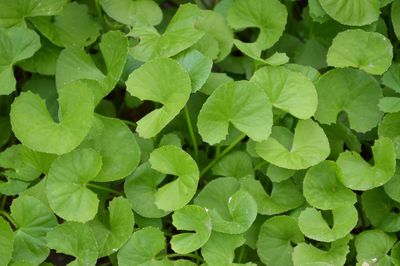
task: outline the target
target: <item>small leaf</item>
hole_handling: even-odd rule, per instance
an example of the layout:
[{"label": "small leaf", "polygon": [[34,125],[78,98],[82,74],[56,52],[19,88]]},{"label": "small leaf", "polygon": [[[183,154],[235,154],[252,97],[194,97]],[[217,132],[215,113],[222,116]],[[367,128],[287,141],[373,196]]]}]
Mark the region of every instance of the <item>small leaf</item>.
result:
[{"label": "small leaf", "polygon": [[344,186],[340,181],[342,175],[337,164],[331,161],[325,161],[310,168],[305,175],[303,183],[303,193],[306,199],[313,207],[324,210],[331,210],[348,205],[354,205],[357,200],[356,195],[349,189]]},{"label": "small leaf", "polygon": [[95,237],[92,231],[88,225],[76,222],[65,222],[57,226],[52,231],[47,234],[47,244],[50,248],[55,250],[59,253],[62,253],[76,257],[77,259],[68,265],[95,265],[98,255],[97,251],[98,247],[97,246]]},{"label": "small leaf", "polygon": [[289,216],[274,216],[263,223],[260,230],[257,242],[257,253],[263,263],[267,265],[276,266],[289,265],[287,266],[293,265],[292,258],[293,248],[292,243],[296,244],[304,241],[304,238],[295,219]]},{"label": "small leaf", "polygon": [[398,159],[400,159],[400,112],[396,113],[386,114],[380,123],[378,129],[378,133],[379,137],[383,137],[390,138],[392,141],[394,145],[397,160]]},{"label": "small leaf", "polygon": [[315,116],[316,120],[321,123],[326,124],[336,123],[338,114],[342,111],[346,113],[349,121],[350,127],[358,132],[367,132],[376,126],[381,119],[383,113],[379,111],[378,104],[379,100],[382,96],[381,88],[376,80],[372,77],[364,72],[353,69],[333,69],[321,76],[316,85],[318,96],[318,107]]},{"label": "small leaf", "polygon": [[158,208],[167,211],[172,211],[184,207],[193,197],[196,192],[199,179],[199,171],[196,162],[184,151],[180,148],[171,145],[167,145],[154,150],[150,155],[149,161],[153,169],[164,174],[179,176],[176,180],[168,183],[159,188],[155,194],[155,203]]},{"label": "small leaf", "polygon": [[391,17],[393,28],[398,40],[400,40],[400,2],[397,0],[393,2],[391,9]]},{"label": "small leaf", "polygon": [[400,203],[400,164],[396,164],[396,169],[395,173],[391,179],[383,186],[384,189],[386,194],[392,199],[399,203]]},{"label": "small leaf", "polygon": [[398,63],[393,62],[393,63],[389,68],[383,75],[382,80],[383,85],[384,85],[399,93],[400,91],[400,64]]},{"label": "small leaf", "polygon": [[85,186],[94,179],[100,171],[102,166],[102,160],[100,154],[94,150],[90,149],[83,149],[81,150],[75,150],[59,157],[54,161],[47,176],[46,191],[51,208],[57,215],[64,219],[69,221],[86,222],[94,218],[98,209],[99,200],[96,194]]},{"label": "small leaf", "polygon": [[224,84],[217,88],[207,100],[200,111],[197,124],[201,136],[203,140],[212,145],[218,143],[226,138],[230,123],[238,129],[246,134],[252,139],[258,141],[267,139],[271,132],[272,120],[272,113],[270,104],[266,95],[258,86],[247,81],[239,81]]},{"label": "small leaf", "polygon": [[341,68],[346,67],[354,67],[359,68],[370,74],[381,75],[389,68],[392,62],[393,54],[393,48],[390,40],[381,34],[376,32],[369,32],[357,29],[353,30],[347,30],[338,34],[334,39],[328,51],[327,58],[328,65]]},{"label": "small leaf", "polygon": [[194,251],[198,249],[204,245],[210,237],[211,233],[211,219],[206,209],[200,207],[195,205],[188,205],[178,210],[176,210],[172,216],[172,224],[179,230],[189,230],[196,231],[193,233],[184,233],[178,234],[173,236],[171,240],[171,248],[177,253],[182,254],[186,254]]},{"label": "small leaf", "polygon": [[13,251],[14,237],[14,233],[9,223],[7,222],[2,218],[0,218],[0,248],[1,246],[0,253],[0,264],[3,265],[8,265],[8,264],[11,259]]},{"label": "small leaf", "polygon": [[288,112],[294,116],[301,119],[307,119],[314,115],[317,108],[317,92],[311,80],[301,73],[297,72],[291,71],[284,67],[269,67],[265,66],[256,71],[251,79],[251,82],[257,83],[267,94],[273,106],[277,108]]},{"label": "small leaf", "polygon": [[396,242],[396,235],[387,234],[382,231],[377,229],[363,231],[358,236],[357,234],[355,241],[355,246],[357,253],[357,260],[360,264],[366,263],[368,264],[373,263],[379,265],[391,265],[390,258],[387,254]]},{"label": "small leaf", "polygon": [[300,120],[297,125],[294,131],[294,134],[287,129],[282,127],[274,127],[271,135],[267,140],[256,144],[256,152],[265,160],[279,167],[290,169],[305,169],[321,162],[328,157],[330,150],[328,140],[324,132],[317,123],[310,119],[308,120]]},{"label": "small leaf", "polygon": [[381,99],[380,99],[379,103],[378,107],[379,105],[380,110],[386,113],[392,113],[399,112],[400,110],[400,98],[398,97],[385,97]]},{"label": "small leaf", "polygon": [[360,154],[354,152],[346,151],[340,154],[337,163],[343,174],[339,177],[345,186],[353,190],[360,190],[365,191],[383,185],[388,182],[395,172],[396,164],[396,160],[393,142],[388,138],[382,137],[376,141],[372,148],[372,152],[374,160],[374,165],[370,165],[368,162],[364,161]]},{"label": "small leaf", "polygon": [[189,98],[191,91],[191,82],[189,76],[181,65],[172,59],[157,59],[146,63],[138,69],[131,73],[126,83],[127,89],[131,95],[135,96],[143,100],[149,100],[161,103],[164,106],[155,110],[148,114],[137,122],[138,126],[136,130],[141,137],[148,138],[152,137],[159,133],[180,111],[185,105]]},{"label": "small leaf", "polygon": [[236,151],[228,154],[221,159],[212,169],[213,174],[219,176],[234,177],[239,179],[245,177],[254,177],[254,172],[252,162],[250,156],[246,152],[240,151]]}]

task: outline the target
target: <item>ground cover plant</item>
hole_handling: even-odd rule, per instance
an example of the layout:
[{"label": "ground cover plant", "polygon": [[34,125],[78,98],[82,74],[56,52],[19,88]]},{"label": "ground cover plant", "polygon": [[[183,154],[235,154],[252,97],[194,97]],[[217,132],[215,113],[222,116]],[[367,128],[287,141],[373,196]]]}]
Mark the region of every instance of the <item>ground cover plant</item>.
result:
[{"label": "ground cover plant", "polygon": [[187,266],[264,265],[279,266],[400,265],[400,165],[396,163],[400,155],[400,0],[77,0],[0,0],[0,265],[110,265],[133,266],[144,265]]}]

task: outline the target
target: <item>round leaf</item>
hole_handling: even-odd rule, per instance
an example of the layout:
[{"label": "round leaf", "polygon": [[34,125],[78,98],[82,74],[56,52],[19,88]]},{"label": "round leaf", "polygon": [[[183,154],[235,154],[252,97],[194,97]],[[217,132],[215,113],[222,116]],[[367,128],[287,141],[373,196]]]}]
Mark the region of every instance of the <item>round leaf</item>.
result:
[{"label": "round leaf", "polygon": [[267,140],[256,144],[256,152],[265,160],[279,167],[290,169],[305,169],[321,162],[329,156],[330,149],[328,140],[323,130],[317,123],[310,119],[308,120],[301,120],[298,122],[293,134],[285,128],[281,127],[274,127],[271,135]]},{"label": "round leaf", "polygon": [[257,253],[263,263],[273,266],[292,265],[292,256],[293,248],[292,243],[296,244],[304,241],[304,238],[295,219],[289,216],[274,216],[263,223],[260,229],[257,244]]},{"label": "round leaf", "polygon": [[272,110],[268,99],[265,93],[255,85],[247,81],[239,81],[224,84],[217,88],[207,100],[200,111],[197,124],[201,136],[203,140],[212,145],[217,143],[225,139],[228,132],[230,122],[239,130],[245,133],[252,139],[258,141],[267,139],[271,132],[272,120]]},{"label": "round leaf", "polygon": [[265,66],[256,71],[251,79],[251,82],[257,83],[267,94],[273,106],[277,108],[288,112],[297,118],[304,119],[310,118],[316,112],[318,100],[316,90],[311,80],[301,73],[292,71],[284,67]]},{"label": "round leaf", "polygon": [[348,30],[340,33],[334,38],[327,55],[327,61],[328,65],[336,67],[354,67],[359,68],[370,74],[380,75],[387,71],[392,62],[393,54],[393,48],[390,40],[381,34],[376,32],[369,32],[357,29],[353,30]]},{"label": "round leaf", "polygon": [[8,222],[7,222],[2,218],[0,218],[0,264],[3,265],[8,265],[8,264],[11,259],[13,251],[14,237],[14,233],[11,227]]},{"label": "round leaf", "polygon": [[328,15],[337,21],[345,25],[358,26],[366,25],[378,20],[380,12],[380,5],[379,0],[319,0],[322,7]]},{"label": "round leaf", "polygon": [[241,151],[236,151],[228,154],[221,159],[212,169],[213,174],[219,176],[231,177],[235,177],[239,179],[245,177],[254,177],[254,171],[251,159],[249,155],[245,152]]},{"label": "round leaf", "polygon": [[400,203],[400,164],[396,164],[396,170],[394,176],[383,186],[386,193],[390,198]]},{"label": "round leaf", "polygon": [[150,155],[149,161],[153,169],[164,174],[179,176],[176,180],[168,183],[159,188],[155,194],[155,203],[158,208],[167,211],[172,211],[183,207],[191,200],[196,192],[199,178],[199,171],[196,162],[184,151],[176,146],[166,145],[154,150]]},{"label": "round leaf", "polygon": [[341,176],[340,168],[333,161],[325,161],[310,168],[305,175],[303,183],[303,194],[306,199],[313,207],[324,210],[332,210],[347,205],[354,205],[357,200],[356,195],[351,190],[347,188],[340,182]]},{"label": "round leaf", "polygon": [[88,225],[76,222],[65,222],[57,226],[52,231],[48,233],[46,238],[48,246],[52,249],[56,250],[58,253],[62,253],[76,257],[75,261],[70,264],[73,265],[95,265],[98,256],[96,240],[94,235],[92,231]]},{"label": "round leaf", "polygon": [[48,111],[45,102],[39,96],[29,92],[22,93],[16,98],[11,106],[10,114],[12,129],[17,138],[26,146],[32,150],[49,153],[63,154],[71,151],[79,145],[85,137],[89,130],[92,124],[94,104],[93,103],[93,96],[90,90],[81,80],[67,84],[59,93],[59,104],[60,108],[59,113],[60,122],[55,122]]},{"label": "round leaf", "polygon": [[46,191],[50,206],[55,213],[62,218],[69,221],[86,222],[94,218],[97,212],[99,201],[96,194],[86,187],[87,183],[95,179],[95,178],[100,171],[102,166],[102,160],[99,153],[91,149],[77,150],[59,157],[54,161],[47,176]]},{"label": "round leaf", "polygon": [[182,254],[186,254],[194,251],[198,249],[204,245],[210,237],[211,233],[211,221],[210,217],[208,213],[205,209],[195,205],[188,205],[175,211],[172,217],[172,224],[179,230],[192,230],[196,233],[183,233],[173,236],[171,240],[171,248],[177,253]]},{"label": "round leaf", "polygon": [[339,177],[345,186],[353,190],[368,190],[383,185],[388,182],[395,172],[396,164],[395,153],[392,141],[388,138],[382,137],[376,141],[372,147],[372,151],[374,162],[374,166],[363,160],[359,153],[347,151],[340,154],[337,163],[343,174]]},{"label": "round leaf", "polygon": [[148,114],[137,122],[137,131],[141,137],[148,138],[152,137],[159,133],[180,111],[185,105],[189,98],[191,91],[191,82],[188,74],[180,64],[173,60],[167,59],[157,59],[146,63],[132,73],[126,82],[127,88],[131,95],[135,96],[142,100],[149,100],[161,103],[164,106],[155,110]]},{"label": "round leaf", "polygon": [[382,115],[378,107],[379,100],[382,96],[381,88],[376,80],[365,72],[353,69],[333,69],[321,76],[316,85],[318,96],[318,105],[315,117],[318,122],[326,124],[336,123],[338,114],[342,111],[346,113],[349,121],[350,127],[358,132],[365,132],[370,130],[378,124],[381,119]]},{"label": "round leaf", "polygon": [[387,114],[386,114],[380,123],[378,129],[378,133],[379,137],[383,137],[390,138],[392,141],[394,145],[396,155],[396,159],[400,159],[400,112],[397,113]]},{"label": "round leaf", "polygon": [[380,230],[375,229],[371,230],[364,231],[357,235],[355,241],[355,246],[357,253],[357,260],[360,264],[366,263],[368,264],[373,263],[379,265],[391,265],[389,256],[387,254],[396,242],[396,236],[387,234]]},{"label": "round leaf", "polygon": [[330,242],[335,241],[344,237],[351,232],[352,229],[356,226],[358,219],[358,213],[356,208],[351,205],[347,205],[332,210],[333,220],[333,226],[331,227],[325,220],[320,212],[313,208],[307,208],[300,213],[299,220],[299,226],[304,235],[311,239],[324,242]]}]

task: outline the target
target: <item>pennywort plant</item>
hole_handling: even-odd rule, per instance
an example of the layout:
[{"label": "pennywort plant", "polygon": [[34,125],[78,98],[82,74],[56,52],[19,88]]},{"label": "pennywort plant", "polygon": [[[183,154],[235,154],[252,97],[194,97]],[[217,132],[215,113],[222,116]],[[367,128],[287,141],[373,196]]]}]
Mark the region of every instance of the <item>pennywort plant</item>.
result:
[{"label": "pennywort plant", "polygon": [[26,266],[51,265],[192,266],[265,265],[269,266],[352,265],[400,265],[400,165],[400,38],[400,0],[60,0],[0,0],[0,265]]}]

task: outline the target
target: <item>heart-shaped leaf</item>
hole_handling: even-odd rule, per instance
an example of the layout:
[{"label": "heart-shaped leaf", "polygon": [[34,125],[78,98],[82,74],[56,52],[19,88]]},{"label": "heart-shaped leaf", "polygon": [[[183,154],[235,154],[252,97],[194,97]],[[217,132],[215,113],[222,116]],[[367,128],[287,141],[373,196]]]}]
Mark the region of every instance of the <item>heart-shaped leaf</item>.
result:
[{"label": "heart-shaped leaf", "polygon": [[357,261],[361,264],[366,263],[368,264],[373,263],[377,265],[391,265],[390,258],[387,254],[393,246],[397,240],[395,235],[387,234],[382,231],[377,229],[362,231],[360,234],[356,236],[355,242],[355,246],[357,253]]}]

